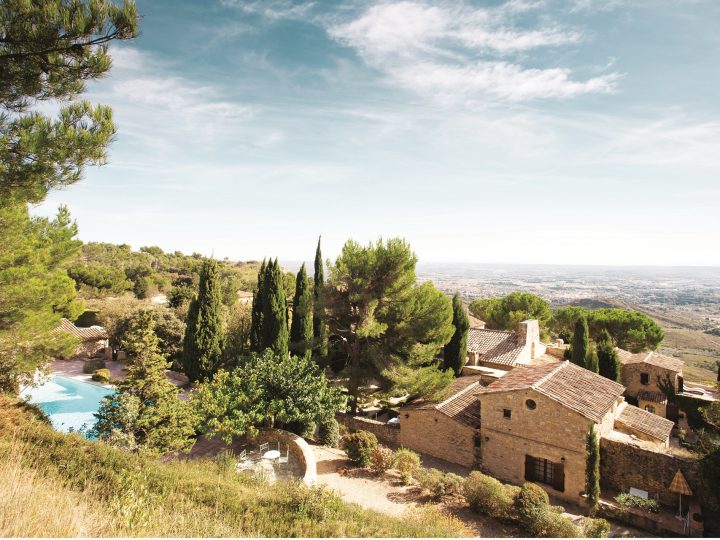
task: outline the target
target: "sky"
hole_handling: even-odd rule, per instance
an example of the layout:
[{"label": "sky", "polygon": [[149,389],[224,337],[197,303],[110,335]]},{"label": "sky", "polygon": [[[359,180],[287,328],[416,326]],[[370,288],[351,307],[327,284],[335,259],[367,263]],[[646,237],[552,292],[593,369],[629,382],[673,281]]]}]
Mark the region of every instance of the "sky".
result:
[{"label": "sky", "polygon": [[275,255],[282,260],[312,260],[318,236],[322,235],[324,256],[334,258],[349,237],[365,244],[378,238],[404,237],[424,262],[641,265],[720,265],[720,62],[720,3],[715,0],[670,0],[342,1],[138,0],[142,36],[111,48],[113,67],[108,77],[88,85],[87,99],[112,106],[118,131],[105,166],[88,168],[81,182],[52,194],[34,212],[48,216],[65,203],[78,221],[81,240],[125,243],[247,261]]}]

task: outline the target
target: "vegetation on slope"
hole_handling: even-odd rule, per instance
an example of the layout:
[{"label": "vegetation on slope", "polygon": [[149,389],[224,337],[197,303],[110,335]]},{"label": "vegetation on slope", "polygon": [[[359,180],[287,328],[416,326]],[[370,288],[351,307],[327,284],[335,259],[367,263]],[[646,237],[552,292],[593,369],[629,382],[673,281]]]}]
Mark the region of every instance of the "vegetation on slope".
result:
[{"label": "vegetation on slope", "polygon": [[289,483],[266,485],[209,461],[178,461],[162,463],[145,456],[123,452],[96,441],[87,441],[79,435],[67,435],[54,431],[35,409],[9,396],[0,396],[0,536],[202,536],[207,537],[230,536],[316,537],[339,536],[409,537],[426,536],[461,536],[470,534],[458,522],[428,509],[400,520],[348,504],[326,490]]}]

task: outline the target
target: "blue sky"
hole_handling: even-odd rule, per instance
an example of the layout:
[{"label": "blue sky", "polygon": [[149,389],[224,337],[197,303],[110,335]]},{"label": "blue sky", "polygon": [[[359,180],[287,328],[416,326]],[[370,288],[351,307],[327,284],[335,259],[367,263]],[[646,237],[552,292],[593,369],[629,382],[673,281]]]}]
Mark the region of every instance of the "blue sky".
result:
[{"label": "blue sky", "polygon": [[334,257],[347,237],[364,242],[380,237],[405,236],[423,261],[588,264],[720,265],[720,193],[720,1],[706,0],[564,0],[340,2],[139,0],[142,36],[130,43],[113,47],[114,65],[110,76],[89,86],[90,99],[112,105],[119,129],[107,166],[88,169],[84,181],[51,196],[36,212],[46,214],[66,203],[79,223],[82,240],[150,245],[246,260],[278,255],[283,260],[311,259],[319,233],[327,256]]}]

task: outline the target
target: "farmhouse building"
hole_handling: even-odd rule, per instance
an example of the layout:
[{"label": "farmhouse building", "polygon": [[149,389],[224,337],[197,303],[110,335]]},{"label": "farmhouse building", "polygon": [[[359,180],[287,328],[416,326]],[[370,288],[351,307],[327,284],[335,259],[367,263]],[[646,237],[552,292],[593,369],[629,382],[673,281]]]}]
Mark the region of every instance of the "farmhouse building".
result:
[{"label": "farmhouse building", "polygon": [[56,329],[61,332],[67,333],[79,339],[80,343],[71,359],[86,359],[103,355],[107,355],[109,351],[109,337],[105,329],[100,326],[82,327],[78,327],[69,320],[63,317],[60,326]]},{"label": "farmhouse building", "polygon": [[507,371],[518,365],[530,364],[545,354],[546,346],[540,342],[539,324],[538,320],[527,320],[519,323],[516,332],[507,331],[491,330],[483,328],[471,328],[468,332],[468,342],[467,346],[468,360],[466,365],[468,374],[476,372],[476,368],[482,367]]}]

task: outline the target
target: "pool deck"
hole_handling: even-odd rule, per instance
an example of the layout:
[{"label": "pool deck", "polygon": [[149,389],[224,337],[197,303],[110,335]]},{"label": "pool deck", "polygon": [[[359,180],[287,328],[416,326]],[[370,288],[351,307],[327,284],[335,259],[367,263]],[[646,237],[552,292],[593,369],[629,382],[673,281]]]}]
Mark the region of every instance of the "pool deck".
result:
[{"label": "pool deck", "polygon": [[[53,375],[58,375],[78,380],[87,383],[106,388],[113,388],[112,384],[103,383],[92,380],[91,374],[83,373],[84,360],[55,360],[51,362],[51,370]],[[112,380],[119,381],[124,379],[127,373],[127,369],[124,363],[120,362],[107,360],[105,361],[106,367],[110,372]],[[168,376],[168,380],[180,388],[184,383]]]}]

